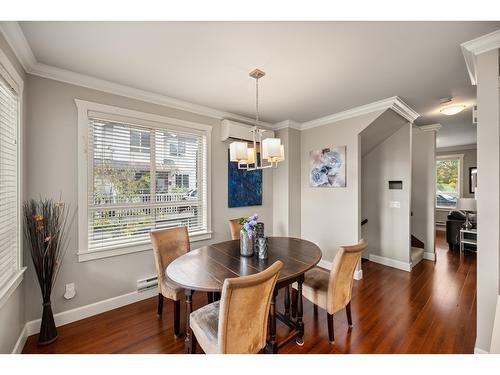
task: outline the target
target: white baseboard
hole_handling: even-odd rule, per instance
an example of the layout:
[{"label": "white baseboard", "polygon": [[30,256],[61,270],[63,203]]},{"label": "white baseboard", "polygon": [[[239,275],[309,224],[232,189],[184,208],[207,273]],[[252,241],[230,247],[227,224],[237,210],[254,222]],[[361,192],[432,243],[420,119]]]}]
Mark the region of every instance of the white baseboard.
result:
[{"label": "white baseboard", "polygon": [[[318,266],[327,270],[330,271],[332,267],[332,262],[327,261],[322,259],[318,264]],[[357,280],[361,280],[363,276],[363,274],[362,269],[358,270],[355,270],[353,277],[353,279]]]},{"label": "white baseboard", "polygon": [[[94,303],[58,313],[54,315],[55,322],[56,326],[60,326],[86,318],[95,315],[139,301],[150,298],[158,294],[158,289],[154,288],[143,292],[133,292]],[[41,321],[41,319],[37,319],[26,323],[27,336],[39,333]]]},{"label": "white baseboard", "polygon": [[372,254],[370,254],[369,259],[371,261],[387,266],[395,268],[409,272],[411,271],[411,263],[409,262],[405,262],[385,257]]},{"label": "white baseboard", "polygon": [[433,252],[424,252],[423,254],[423,258],[427,260],[434,261],[436,260],[435,253]]},{"label": "white baseboard", "polygon": [[482,349],[478,347],[474,347],[474,354],[489,354],[489,352]]},{"label": "white baseboard", "polygon": [[28,337],[27,326],[25,325],[22,330],[18,339],[11,353],[14,354],[21,354]]}]

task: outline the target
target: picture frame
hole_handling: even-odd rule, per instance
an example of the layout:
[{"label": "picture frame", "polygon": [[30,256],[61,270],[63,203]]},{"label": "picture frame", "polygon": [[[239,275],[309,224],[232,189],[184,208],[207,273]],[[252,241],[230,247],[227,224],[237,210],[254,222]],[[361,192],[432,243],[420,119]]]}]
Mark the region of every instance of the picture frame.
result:
[{"label": "picture frame", "polygon": [[476,190],[477,184],[477,167],[470,167],[469,170],[469,192],[470,194],[474,194]]}]

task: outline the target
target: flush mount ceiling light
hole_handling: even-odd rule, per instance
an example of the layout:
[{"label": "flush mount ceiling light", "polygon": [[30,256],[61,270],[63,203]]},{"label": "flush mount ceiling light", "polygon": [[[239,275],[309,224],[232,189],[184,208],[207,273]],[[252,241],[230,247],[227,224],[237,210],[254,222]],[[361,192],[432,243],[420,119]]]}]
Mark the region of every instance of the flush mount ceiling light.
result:
[{"label": "flush mount ceiling light", "polygon": [[444,98],[440,100],[440,104],[449,104],[444,106],[440,109],[440,113],[444,114],[449,116],[454,115],[462,111],[466,108],[466,105],[462,104],[450,104],[448,103],[452,103],[452,98]]},{"label": "flush mount ceiling light", "polygon": [[[256,126],[250,130],[253,140],[252,147],[248,147],[247,141],[235,141],[230,144],[230,162],[238,162],[238,169],[253,170],[263,169],[273,167],[277,167],[278,163],[284,160],[284,148],[279,138],[268,138],[262,139],[265,130],[258,128],[259,118],[259,113],[258,80],[264,76],[266,72],[256,69],[248,74],[256,80]],[[260,158],[257,157],[257,148],[259,146]],[[264,164],[263,160],[267,160],[268,164]]]}]

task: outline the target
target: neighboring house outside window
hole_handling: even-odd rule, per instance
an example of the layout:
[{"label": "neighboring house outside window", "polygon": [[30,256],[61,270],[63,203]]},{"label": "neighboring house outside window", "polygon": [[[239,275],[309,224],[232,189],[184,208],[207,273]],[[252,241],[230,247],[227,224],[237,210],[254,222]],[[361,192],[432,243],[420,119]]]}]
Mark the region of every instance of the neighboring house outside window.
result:
[{"label": "neighboring house outside window", "polygon": [[[80,260],[95,259],[92,253],[109,254],[134,252],[150,247],[149,232],[156,229],[187,226],[192,240],[210,238],[208,164],[209,139],[211,127],[207,126],[205,130],[182,128],[175,124],[171,128],[169,123],[149,123],[147,114],[133,112],[133,118],[122,121],[123,117],[91,112],[88,107],[108,108],[107,106],[76,100],[79,111],[79,131],[86,134],[87,144],[79,146],[85,157],[79,167],[82,179],[86,179],[85,186],[79,187],[80,202],[87,202],[86,212],[81,214],[79,249]],[[172,144],[176,145],[176,153],[172,156]],[[124,109],[124,113],[132,112]],[[140,115],[145,117],[143,122]]]},{"label": "neighboring house outside window", "polygon": [[463,155],[450,155],[446,156],[438,156],[436,159],[436,208],[451,209],[456,208],[458,198],[461,196],[461,171],[463,159]]}]

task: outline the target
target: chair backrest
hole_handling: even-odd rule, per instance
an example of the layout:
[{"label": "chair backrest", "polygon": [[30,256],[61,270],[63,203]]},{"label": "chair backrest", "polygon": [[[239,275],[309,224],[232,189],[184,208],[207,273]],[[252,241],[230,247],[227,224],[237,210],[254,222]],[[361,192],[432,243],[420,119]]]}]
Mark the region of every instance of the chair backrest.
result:
[{"label": "chair backrest", "polygon": [[362,251],[365,250],[368,244],[366,240],[363,239],[355,245],[349,246],[344,246],[340,247],[335,256],[330,274],[329,280],[327,300],[327,312],[332,314],[344,308],[351,300],[353,277],[356,267],[361,258]]},{"label": "chair backrest", "polygon": [[264,271],[252,275],[226,279],[223,285],[219,314],[218,342],[220,353],[254,354],[259,352],[266,344],[268,318],[271,298],[281,269],[283,265],[282,261],[277,261]]},{"label": "chair backrest", "polygon": [[240,220],[238,217],[237,219],[233,219],[229,220],[229,225],[231,233],[231,239],[234,240],[240,239],[240,234],[241,226],[239,222]]},{"label": "chair backrest", "polygon": [[150,236],[152,244],[158,280],[159,283],[165,280],[165,269],[171,262],[180,256],[190,251],[190,245],[188,231],[187,227],[176,227],[178,228],[164,229],[150,232]]}]

